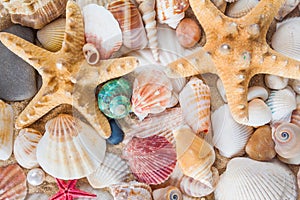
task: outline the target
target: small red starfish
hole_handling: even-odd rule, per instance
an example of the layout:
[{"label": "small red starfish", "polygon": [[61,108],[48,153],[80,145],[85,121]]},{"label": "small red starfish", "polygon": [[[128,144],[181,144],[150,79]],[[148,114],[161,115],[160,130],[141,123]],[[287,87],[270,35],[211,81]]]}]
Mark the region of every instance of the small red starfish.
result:
[{"label": "small red starfish", "polygon": [[50,200],[73,200],[73,198],[84,197],[93,198],[97,197],[97,195],[88,193],[84,191],[78,190],[80,189],[75,188],[77,180],[71,180],[67,182],[63,181],[65,180],[56,179],[59,190]]}]

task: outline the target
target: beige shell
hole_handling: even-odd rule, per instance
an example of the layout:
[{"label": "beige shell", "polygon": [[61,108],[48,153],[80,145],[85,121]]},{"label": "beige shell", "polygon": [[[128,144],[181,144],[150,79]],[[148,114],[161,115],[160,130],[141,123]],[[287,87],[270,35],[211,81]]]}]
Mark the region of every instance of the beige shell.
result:
[{"label": "beige shell", "polygon": [[231,17],[237,18],[241,17],[245,15],[253,9],[259,2],[259,0],[239,0],[235,2],[230,4],[228,7],[226,14]]},{"label": "beige shell", "polygon": [[171,28],[175,29],[181,20],[183,19],[185,15],[184,11],[180,10],[179,13],[174,6],[176,2],[173,0],[156,0],[156,5],[157,19],[159,23],[164,24],[168,24]]},{"label": "beige shell", "polygon": [[283,4],[275,17],[277,20],[281,20],[292,11],[299,5],[300,5],[300,0],[286,0],[284,4]]},{"label": "beige shell", "polygon": [[290,84],[294,91],[298,94],[300,94],[300,80],[294,79],[289,79],[291,80],[291,84]]},{"label": "beige shell", "polygon": [[175,200],[173,199],[179,200],[183,200],[182,194],[180,190],[176,187],[172,186],[167,186],[167,187],[154,190],[153,193],[153,199],[156,200]]},{"label": "beige shell", "polygon": [[115,200],[152,200],[152,191],[149,185],[143,183],[135,182],[137,181],[132,181],[128,183],[126,183],[118,184],[110,187],[111,194],[113,195]]}]

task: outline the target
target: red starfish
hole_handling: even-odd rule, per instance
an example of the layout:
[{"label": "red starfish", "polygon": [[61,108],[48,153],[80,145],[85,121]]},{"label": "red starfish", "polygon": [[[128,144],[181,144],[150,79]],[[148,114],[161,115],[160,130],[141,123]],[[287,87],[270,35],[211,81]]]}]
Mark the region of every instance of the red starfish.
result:
[{"label": "red starfish", "polygon": [[93,198],[97,197],[97,195],[88,193],[84,191],[78,190],[80,189],[75,188],[77,180],[71,180],[67,182],[63,181],[65,180],[56,179],[59,190],[50,200],[73,200],[73,198],[84,197]]}]

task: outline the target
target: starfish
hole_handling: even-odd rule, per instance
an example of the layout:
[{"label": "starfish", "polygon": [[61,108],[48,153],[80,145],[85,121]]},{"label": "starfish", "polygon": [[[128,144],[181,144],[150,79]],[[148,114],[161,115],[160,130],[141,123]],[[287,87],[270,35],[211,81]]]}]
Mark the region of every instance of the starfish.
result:
[{"label": "starfish", "polygon": [[88,193],[84,191],[78,190],[80,189],[75,188],[77,180],[70,180],[66,183],[65,181],[58,179],[56,179],[57,184],[59,188],[59,191],[49,200],[73,200],[73,198],[84,197],[90,198],[94,198],[98,196],[97,195]]},{"label": "starfish", "polygon": [[79,111],[100,135],[107,139],[111,134],[111,130],[108,122],[106,118],[100,111],[97,106],[95,99],[94,89],[100,84],[114,78],[122,76],[134,70],[138,63],[137,59],[133,57],[129,57],[114,59],[100,61],[100,64],[93,66],[89,65],[85,60],[82,48],[85,42],[83,20],[80,9],[76,3],[68,1],[66,11],[66,25],[63,44],[60,51],[53,53],[32,44],[14,35],[5,32],[0,33],[0,39],[3,44],[16,54],[34,67],[42,77],[43,83],[40,90],[18,117],[16,121],[16,128],[20,129],[33,123],[54,108],[62,104],[70,104]]},{"label": "starfish", "polygon": [[170,77],[186,77],[204,73],[210,73],[217,74],[222,81],[225,89],[228,102],[233,118],[239,123],[245,124],[249,121],[247,96],[249,80],[256,74],[271,74],[294,79],[300,79],[300,62],[279,54],[268,46],[266,39],[266,35],[270,25],[274,17],[285,0],[261,0],[256,7],[251,10],[248,14],[240,18],[231,18],[226,16],[213,5],[210,0],[190,0],[190,5],[193,9],[194,13],[205,32],[206,36],[206,44],[198,51],[190,55],[185,58],[181,58],[169,64],[167,72]]}]

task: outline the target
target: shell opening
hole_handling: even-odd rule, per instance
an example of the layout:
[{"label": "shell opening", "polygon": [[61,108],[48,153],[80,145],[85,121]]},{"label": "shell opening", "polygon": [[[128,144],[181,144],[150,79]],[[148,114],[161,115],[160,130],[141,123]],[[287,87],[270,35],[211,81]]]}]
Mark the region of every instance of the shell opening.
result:
[{"label": "shell opening", "polygon": [[89,43],[88,43],[83,46],[83,52],[87,62],[91,65],[94,65],[98,63],[100,59],[100,55],[99,52],[93,44]]},{"label": "shell opening", "polygon": [[127,97],[123,96],[116,96],[110,103],[110,111],[116,116],[118,116],[115,118],[122,118],[128,115],[130,110],[130,101]]}]

